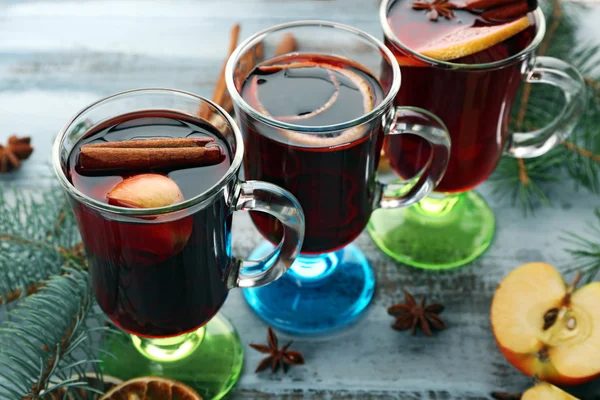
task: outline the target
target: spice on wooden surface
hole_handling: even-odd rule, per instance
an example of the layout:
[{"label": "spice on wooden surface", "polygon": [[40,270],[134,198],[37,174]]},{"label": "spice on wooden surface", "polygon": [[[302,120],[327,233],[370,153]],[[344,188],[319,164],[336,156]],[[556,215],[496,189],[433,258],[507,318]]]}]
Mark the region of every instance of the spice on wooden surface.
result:
[{"label": "spice on wooden surface", "polygon": [[275,56],[287,54],[296,51],[297,47],[297,42],[295,36],[291,33],[285,33],[282,37],[275,51]]},{"label": "spice on wooden surface", "polygon": [[[225,102],[225,98],[229,96],[227,92],[225,77],[225,71],[227,62],[229,58],[235,50],[238,44],[240,29],[240,24],[236,24],[231,28],[229,47],[226,59],[222,67],[213,92],[212,101],[217,104],[223,107]],[[204,119],[208,119],[211,115],[211,110],[206,104],[202,104],[197,112],[199,116]],[[226,109],[229,113],[231,110]]]},{"label": "spice on wooden surface", "polygon": [[262,353],[270,355],[261,360],[261,361],[254,372],[259,372],[270,367],[272,373],[276,372],[280,365],[284,373],[287,373],[287,365],[300,365],[304,364],[304,358],[300,352],[289,350],[288,349],[292,342],[290,341],[280,349],[278,346],[278,339],[275,333],[271,327],[268,327],[268,331],[267,335],[268,345],[256,344],[249,344],[252,348]]},{"label": "spice on wooden surface", "polygon": [[[232,27],[228,56],[222,68],[213,93],[212,101],[220,106],[230,114],[233,110],[233,102],[227,90],[225,76],[225,70],[227,62],[237,45],[239,39],[240,25],[237,24]],[[264,44],[258,43],[252,50],[247,52],[241,56],[239,61],[240,67],[239,75],[245,78],[262,60],[264,56]],[[297,49],[297,43],[294,34],[288,33],[283,35],[275,50],[274,56],[282,55],[293,52]],[[197,114],[204,119],[210,119],[210,110],[206,105],[202,105]]]},{"label": "spice on wooden surface", "polygon": [[396,322],[391,327],[396,330],[411,330],[411,335],[415,336],[417,327],[420,327],[426,336],[432,336],[432,328],[439,330],[447,329],[447,327],[443,320],[438,315],[444,311],[444,306],[440,304],[431,304],[426,306],[424,296],[418,304],[414,297],[406,291],[404,292],[405,300],[405,304],[397,304],[388,308],[388,313],[396,318]]},{"label": "spice on wooden surface", "polygon": [[20,138],[15,135],[9,137],[7,145],[0,145],[0,173],[8,172],[12,170],[17,169],[21,166],[21,161],[27,159],[32,153],[34,149],[31,145],[31,137],[22,137]]}]

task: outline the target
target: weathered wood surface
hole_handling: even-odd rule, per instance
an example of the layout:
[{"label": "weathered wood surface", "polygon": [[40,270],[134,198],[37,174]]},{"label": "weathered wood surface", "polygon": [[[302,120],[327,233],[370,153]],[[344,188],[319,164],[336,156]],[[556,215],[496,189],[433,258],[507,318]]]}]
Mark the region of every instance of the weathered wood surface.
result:
[{"label": "weathered wood surface", "polygon": [[[583,191],[577,192],[567,184],[556,192],[554,208],[543,209],[534,217],[524,218],[519,210],[492,200],[485,183],[480,190],[489,198],[497,217],[497,236],[491,249],[474,263],[451,272],[430,273],[403,266],[385,257],[364,233],[357,241],[377,271],[378,287],[374,301],[365,317],[350,329],[333,337],[310,339],[295,338],[294,347],[306,355],[307,365],[292,368],[287,375],[253,374],[253,369],[262,356],[247,347],[245,372],[231,397],[235,399],[316,398],[484,399],[494,390],[517,392],[526,388],[530,381],[511,367],[497,350],[489,324],[489,307],[494,288],[506,273],[521,263],[539,260],[564,268],[573,267],[561,238],[566,230],[582,231],[590,219],[593,207],[600,206],[599,198]],[[13,132],[32,135],[36,151],[18,172],[0,177],[0,183],[33,188],[46,184],[51,143],[57,132],[77,110],[99,97],[123,90],[141,87],[172,87],[210,96],[227,47],[229,27],[235,22],[242,22],[242,36],[283,21],[316,18],[333,20],[354,25],[380,37],[376,0],[319,0],[109,1],[4,1],[0,2],[0,142]],[[431,339],[394,331],[388,327],[393,320],[386,314],[387,306],[402,300],[402,289],[443,302],[447,307],[444,317],[450,328]],[[245,344],[265,341],[266,327],[250,310],[239,291],[233,291],[222,311],[233,320]],[[241,214],[234,222],[234,253],[246,256],[259,240],[248,217]],[[587,12],[581,31],[581,38],[599,37],[600,6]],[[600,399],[600,384],[572,389],[584,399]]]}]

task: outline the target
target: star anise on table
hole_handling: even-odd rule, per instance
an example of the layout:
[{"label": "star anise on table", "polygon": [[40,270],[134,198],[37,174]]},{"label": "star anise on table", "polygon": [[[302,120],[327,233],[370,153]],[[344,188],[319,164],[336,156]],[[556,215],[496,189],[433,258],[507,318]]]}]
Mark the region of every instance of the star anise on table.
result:
[{"label": "star anise on table", "polygon": [[33,148],[30,144],[30,137],[25,137],[19,138],[13,134],[8,140],[8,144],[4,146],[0,144],[0,173],[7,172],[20,167],[21,161],[26,159],[33,153]]},{"label": "star anise on table", "polygon": [[406,291],[404,292],[405,300],[405,304],[397,304],[388,308],[388,313],[396,318],[396,322],[391,327],[396,330],[411,330],[411,335],[415,335],[417,326],[419,326],[426,336],[432,336],[432,328],[439,330],[448,328],[438,314],[444,311],[444,306],[440,304],[435,304],[425,305],[425,299],[423,296],[418,304],[414,297]]},{"label": "star anise on table", "polygon": [[270,366],[272,373],[276,372],[280,365],[285,374],[287,371],[287,365],[299,365],[304,364],[304,358],[301,353],[288,349],[292,342],[292,341],[289,342],[280,349],[278,346],[278,339],[275,333],[271,327],[268,327],[268,331],[267,338],[269,345],[254,344],[250,344],[251,347],[258,351],[270,355],[261,360],[255,371],[256,373],[266,369]]},{"label": "star anise on table", "polygon": [[447,0],[434,0],[433,2],[421,1],[417,1],[412,4],[412,8],[416,10],[425,10],[429,11],[429,19],[432,21],[437,21],[440,15],[449,20],[455,17],[454,11],[452,10],[459,8],[457,5]]}]

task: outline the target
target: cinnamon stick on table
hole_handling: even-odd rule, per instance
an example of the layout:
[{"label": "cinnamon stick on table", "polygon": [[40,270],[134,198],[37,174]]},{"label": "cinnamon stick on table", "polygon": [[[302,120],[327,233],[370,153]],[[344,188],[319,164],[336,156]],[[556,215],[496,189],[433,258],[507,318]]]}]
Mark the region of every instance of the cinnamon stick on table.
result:
[{"label": "cinnamon stick on table", "polygon": [[[225,70],[228,59],[236,48],[238,43],[240,28],[240,24],[236,24],[232,27],[228,56],[222,68],[214,90],[212,101],[224,108],[228,112],[233,112],[233,107],[232,99],[227,91],[225,77]],[[260,62],[264,56],[264,47],[262,43],[258,43],[253,50],[242,56],[244,68],[240,73],[243,75],[249,74],[254,67]],[[296,51],[297,43],[293,33],[288,33],[283,35],[275,51],[274,56],[278,56]],[[206,119],[209,117],[210,111],[204,104],[199,111],[199,117]]]},{"label": "cinnamon stick on table", "polygon": [[277,47],[274,55],[277,56],[282,55],[296,51],[297,47],[297,43],[295,37],[292,33],[288,33],[283,35]]},{"label": "cinnamon stick on table", "polygon": [[129,171],[138,170],[145,170],[153,168],[174,168],[204,166],[218,164],[223,160],[224,154],[219,146],[206,147],[206,144],[213,142],[211,138],[201,139],[182,138],[178,139],[160,139],[136,140],[91,144],[83,145],[80,150],[79,158],[77,167],[83,172],[92,172],[125,170]]},{"label": "cinnamon stick on table", "polygon": [[[231,29],[229,46],[227,58],[221,69],[213,94],[212,101],[221,106],[224,104],[225,97],[228,96],[227,91],[225,77],[225,70],[228,59],[235,50],[237,46],[239,38],[240,28],[240,24],[235,24]],[[204,103],[198,111],[198,115],[202,118],[207,120],[210,116],[210,110]],[[231,110],[225,110],[229,112]]]}]

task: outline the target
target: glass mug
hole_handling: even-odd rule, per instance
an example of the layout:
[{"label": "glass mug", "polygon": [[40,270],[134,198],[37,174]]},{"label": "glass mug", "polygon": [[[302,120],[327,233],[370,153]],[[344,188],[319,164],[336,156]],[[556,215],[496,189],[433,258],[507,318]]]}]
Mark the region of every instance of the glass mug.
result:
[{"label": "glass mug", "polygon": [[[447,132],[442,122],[428,111],[407,107],[393,107],[392,102],[400,86],[400,71],[393,54],[377,39],[357,29],[336,23],[321,21],[299,21],[276,26],[254,35],[241,44],[231,56],[226,69],[226,83],[233,100],[237,118],[245,137],[244,173],[246,178],[264,180],[285,188],[297,197],[304,210],[306,218],[305,240],[299,258],[279,281],[267,287],[245,289],[244,294],[251,307],[272,326],[293,334],[320,334],[341,328],[352,322],[365,310],[373,295],[375,284],[374,274],[365,256],[351,243],[364,229],[374,208],[406,207],[420,200],[433,189],[444,173],[450,146]],[[354,120],[327,126],[294,125],[267,116],[249,105],[240,93],[247,76],[261,61],[270,60],[276,55],[277,44],[291,34],[295,39],[298,50],[288,55],[336,56],[365,68],[382,85],[383,99],[374,109]],[[407,133],[418,135],[431,144],[433,152],[423,173],[391,196],[387,186],[375,180],[384,135],[401,135]],[[281,225],[274,219],[251,213],[255,226],[268,241],[254,250],[253,257],[270,251],[281,235]],[[384,76],[394,77],[386,81],[380,79]],[[303,145],[306,137],[310,137],[309,144]],[[295,93],[284,93],[287,98]],[[291,137],[301,138],[295,142]]]},{"label": "glass mug", "polygon": [[[488,178],[504,154],[521,158],[536,157],[544,154],[562,142],[573,130],[585,106],[585,84],[577,70],[563,61],[548,57],[536,57],[534,53],[545,35],[545,20],[539,8],[530,14],[536,25],[523,32],[518,40],[531,40],[530,44],[522,43],[523,50],[513,56],[486,64],[462,64],[432,59],[410,49],[396,35],[389,16],[396,0],[384,0],[380,9],[380,19],[384,31],[386,44],[400,61],[404,82],[394,102],[397,105],[415,105],[434,113],[443,120],[450,132],[452,147],[448,168],[434,194],[408,209],[400,210],[381,210],[374,213],[368,227],[371,236],[381,249],[396,260],[413,266],[430,269],[452,268],[468,263],[483,253],[491,243],[495,228],[494,215],[483,199],[471,190]],[[546,127],[527,133],[513,133],[508,130],[511,107],[523,80],[530,83],[541,83],[558,87],[564,94],[565,104],[561,113]],[[384,146],[384,151],[396,173],[410,176],[420,169],[429,151],[427,144],[416,137],[389,137]],[[411,34],[418,33],[418,27],[413,25]],[[424,17],[423,24],[431,23]]]},{"label": "glass mug", "polygon": [[[232,118],[222,109],[210,101],[186,92],[162,89],[143,89],[120,93],[98,101],[78,113],[59,134],[53,147],[53,164],[55,172],[71,203],[86,251],[94,292],[103,311],[115,324],[132,335],[126,344],[109,342],[104,345],[120,358],[104,357],[104,372],[121,379],[150,375],[164,376],[184,381],[196,389],[206,398],[221,398],[231,388],[241,373],[244,350],[233,327],[218,311],[225,301],[229,290],[238,287],[251,287],[268,284],[283,275],[297,256],[303,242],[304,218],[302,210],[294,196],[282,189],[269,183],[254,181],[243,182],[239,178],[244,149],[241,133]],[[169,113],[182,120],[200,121],[196,114],[201,107],[210,122],[221,135],[231,156],[231,166],[214,186],[190,199],[167,207],[141,209],[117,207],[97,201],[74,187],[68,176],[68,157],[75,144],[89,132],[115,117],[140,113]],[[285,233],[275,252],[257,261],[239,260],[231,254],[232,213],[240,210],[253,210],[267,213],[280,220]],[[182,248],[173,249],[173,237],[184,235],[189,238]]]}]

